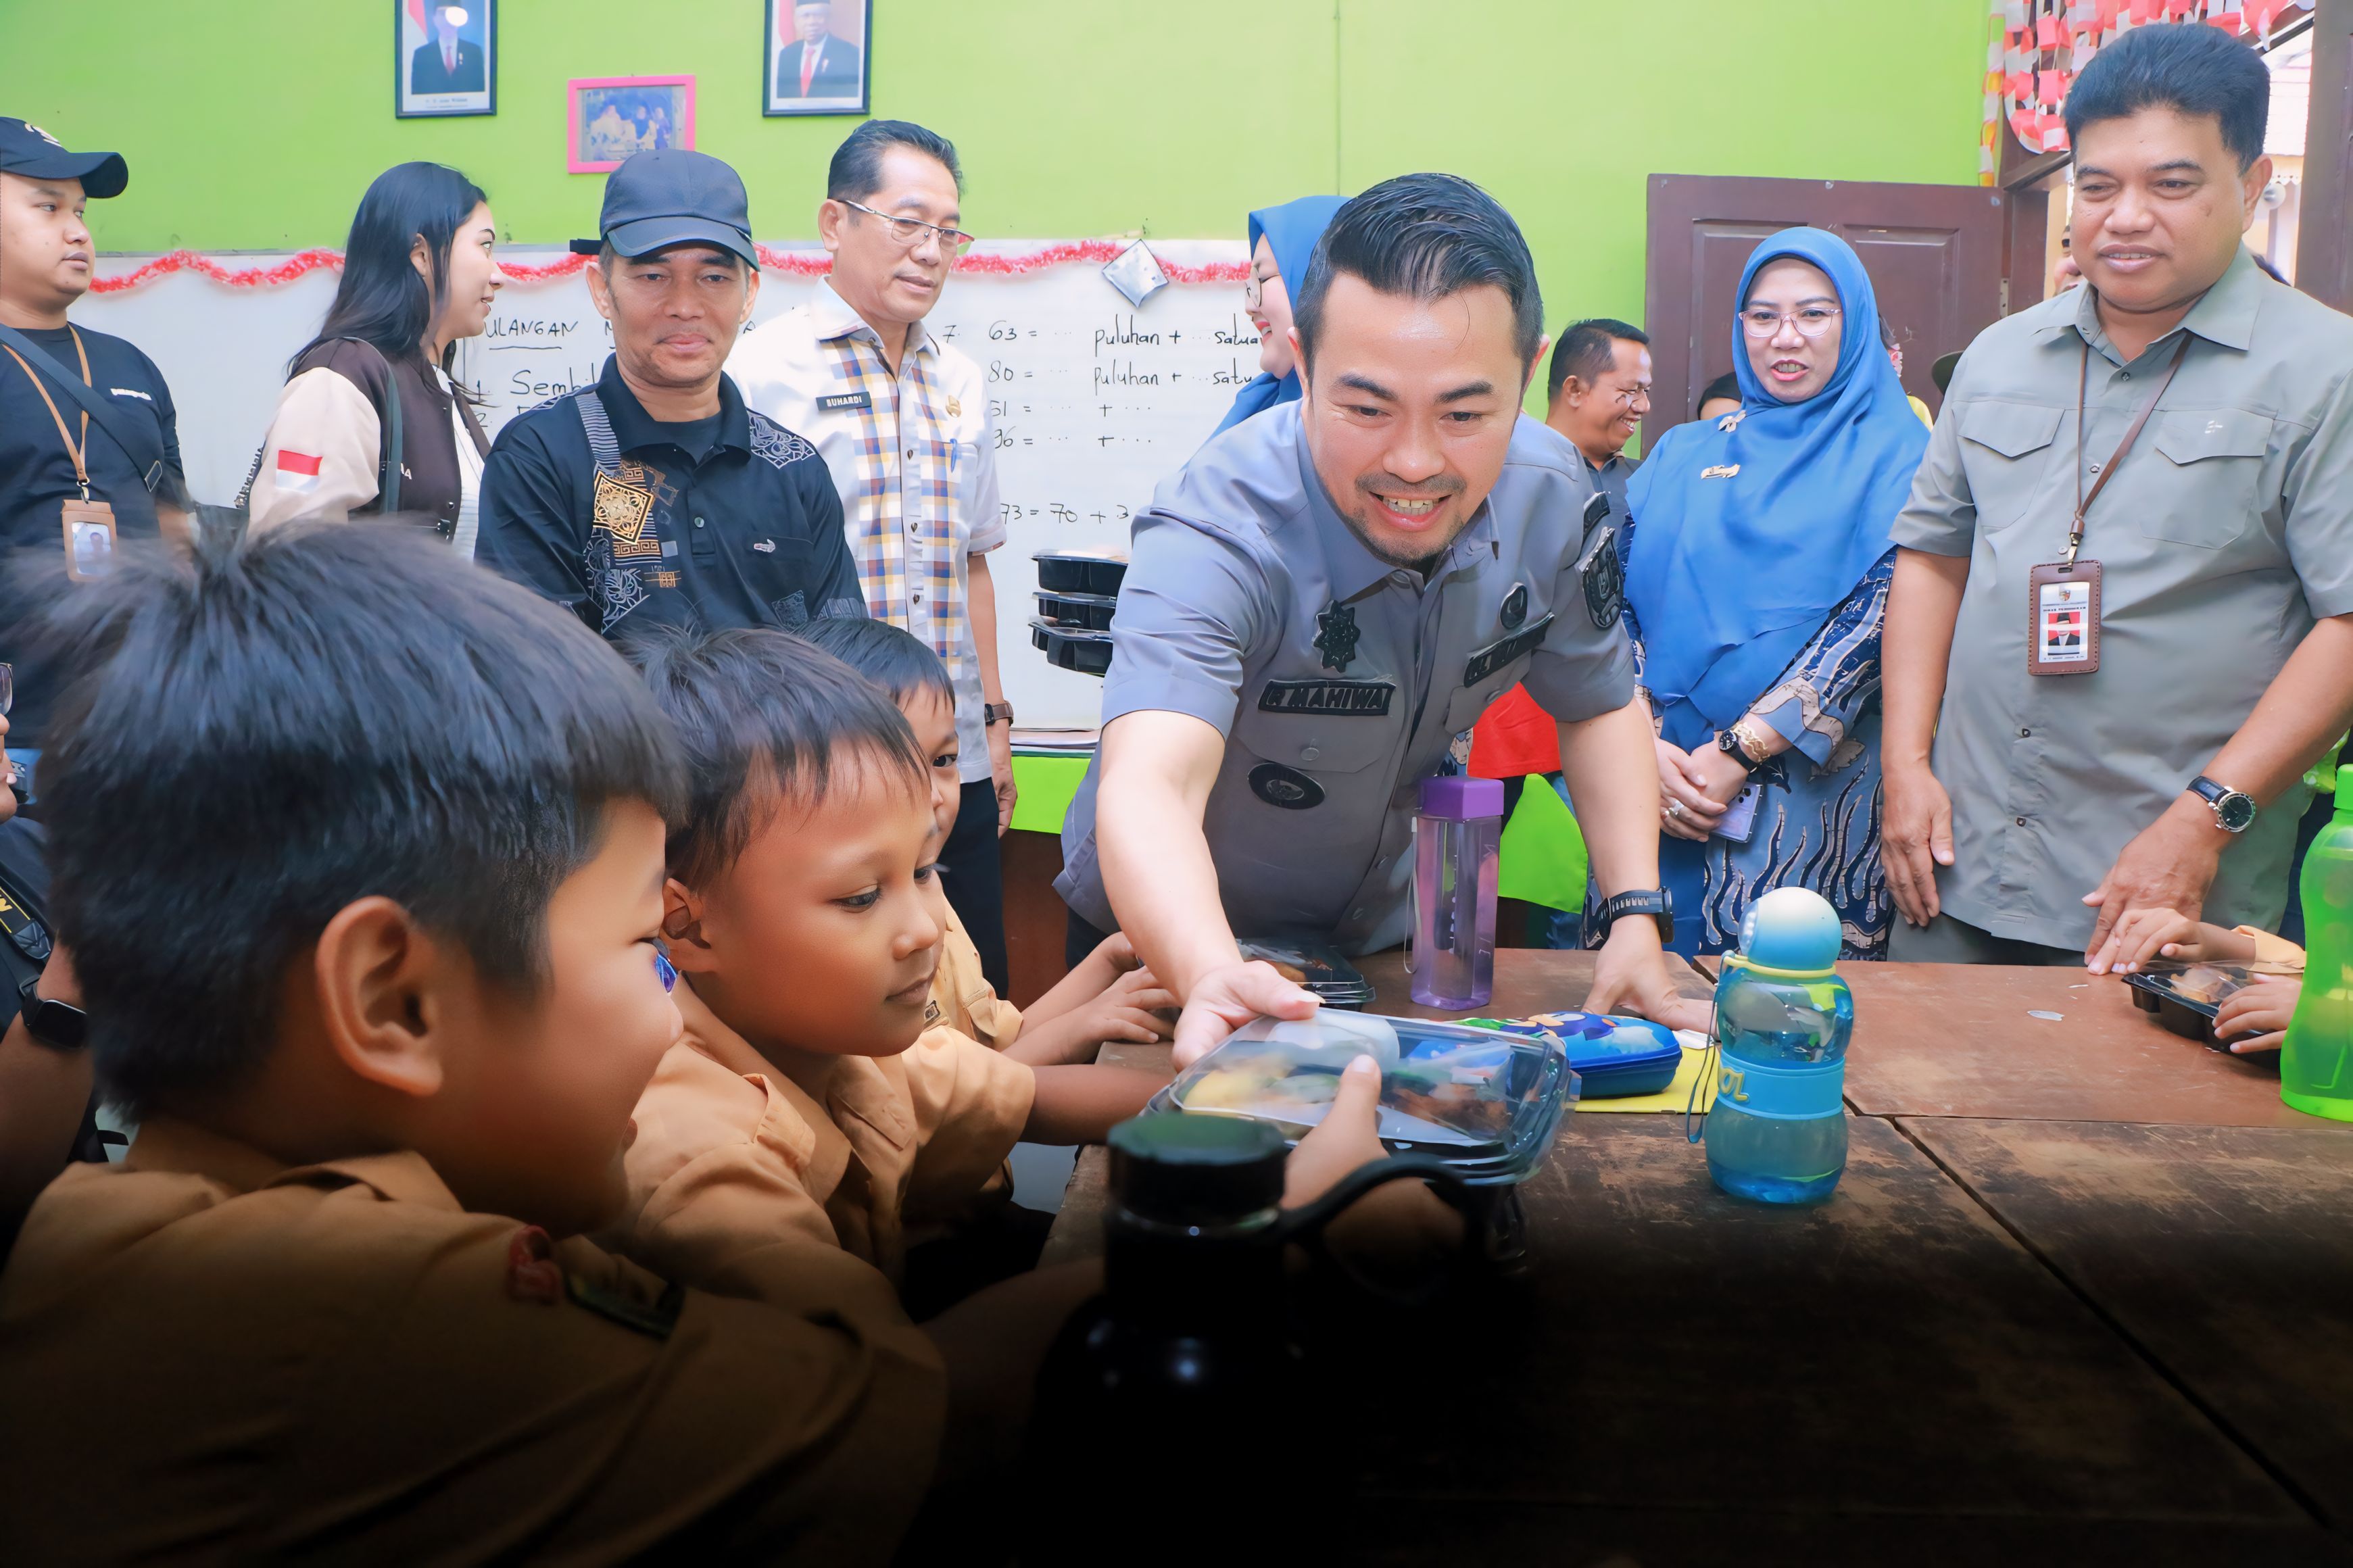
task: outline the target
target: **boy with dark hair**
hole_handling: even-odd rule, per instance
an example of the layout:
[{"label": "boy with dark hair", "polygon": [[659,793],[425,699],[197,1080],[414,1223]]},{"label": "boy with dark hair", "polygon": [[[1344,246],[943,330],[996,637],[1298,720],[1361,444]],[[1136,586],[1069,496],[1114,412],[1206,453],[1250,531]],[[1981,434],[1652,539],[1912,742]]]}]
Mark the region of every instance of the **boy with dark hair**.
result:
[{"label": "boy with dark hair", "polygon": [[905,720],[879,687],[797,637],[744,629],[700,639],[667,638],[642,651],[648,683],[681,733],[691,782],[690,808],[671,837],[662,936],[686,983],[676,994],[686,1033],[665,1058],[635,1112],[639,1134],[628,1157],[630,1211],[613,1234],[628,1253],[696,1283],[740,1268],[744,1252],[790,1234],[844,1250],[902,1281],[911,1234],[967,1217],[994,1188],[1015,1142],[1097,1142],[1157,1090],[1158,1076],[1093,1065],[1026,1065],[936,1023],[931,991],[944,931],[930,891],[941,822],[924,758]]},{"label": "boy with dark hair", "polygon": [[673,736],[628,668],[569,616],[396,530],[348,526],[285,531],[188,570],[132,565],[71,605],[67,641],[84,677],[61,702],[48,762],[57,925],[74,950],[101,1083],[142,1121],[125,1163],[69,1169],[37,1202],[0,1281],[0,1406],[23,1441],[0,1470],[0,1536],[22,1560],[614,1561],[655,1553],[881,1562],[923,1492],[943,1424],[940,1355],[884,1299],[837,1291],[804,1316],[677,1289],[565,1236],[598,1223],[618,1205],[630,1106],[680,1026],[660,951],[663,821],[682,797]]}]

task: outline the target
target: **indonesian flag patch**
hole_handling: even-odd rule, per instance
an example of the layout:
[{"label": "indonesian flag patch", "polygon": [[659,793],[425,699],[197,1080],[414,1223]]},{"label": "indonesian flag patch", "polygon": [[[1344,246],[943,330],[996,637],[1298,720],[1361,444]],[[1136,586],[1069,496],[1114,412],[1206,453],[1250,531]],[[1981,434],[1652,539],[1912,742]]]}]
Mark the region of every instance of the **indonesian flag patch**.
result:
[{"label": "indonesian flag patch", "polygon": [[282,490],[303,493],[318,489],[322,458],[282,448],[277,457],[275,476],[277,486]]}]

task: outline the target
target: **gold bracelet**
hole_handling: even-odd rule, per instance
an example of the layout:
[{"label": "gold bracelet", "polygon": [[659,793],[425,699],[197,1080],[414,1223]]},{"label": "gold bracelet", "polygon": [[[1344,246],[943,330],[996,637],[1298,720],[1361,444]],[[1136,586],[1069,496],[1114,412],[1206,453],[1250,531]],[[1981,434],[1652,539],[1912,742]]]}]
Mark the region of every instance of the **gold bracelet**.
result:
[{"label": "gold bracelet", "polygon": [[1750,726],[1745,716],[1731,726],[1731,731],[1743,754],[1752,764],[1761,766],[1768,758],[1763,739]]}]

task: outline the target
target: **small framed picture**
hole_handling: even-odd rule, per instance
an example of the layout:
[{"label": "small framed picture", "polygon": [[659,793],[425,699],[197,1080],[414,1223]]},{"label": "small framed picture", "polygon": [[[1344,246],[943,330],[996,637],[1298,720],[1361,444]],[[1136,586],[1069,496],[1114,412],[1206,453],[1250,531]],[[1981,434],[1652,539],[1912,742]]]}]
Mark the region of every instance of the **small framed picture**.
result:
[{"label": "small framed picture", "polygon": [[695,77],[678,76],[572,79],[568,83],[568,173],[607,173],[640,150],[694,149]]},{"label": "small framed picture", "polygon": [[766,0],[766,23],[764,39],[765,115],[865,114],[869,110],[870,54],[873,0]]},{"label": "small framed picture", "polygon": [[395,0],[396,114],[402,118],[487,115],[496,113],[497,56],[496,0]]}]

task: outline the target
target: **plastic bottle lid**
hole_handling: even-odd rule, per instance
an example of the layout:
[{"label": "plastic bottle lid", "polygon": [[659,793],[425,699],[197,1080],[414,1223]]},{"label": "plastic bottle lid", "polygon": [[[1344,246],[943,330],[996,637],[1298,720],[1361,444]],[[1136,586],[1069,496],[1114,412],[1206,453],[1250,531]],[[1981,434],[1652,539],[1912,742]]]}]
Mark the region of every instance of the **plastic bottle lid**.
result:
[{"label": "plastic bottle lid", "polygon": [[1234,1223],[1278,1205],[1283,1190],[1286,1141],[1272,1124],[1236,1117],[1165,1112],[1137,1117],[1114,1127],[1107,1138],[1111,1152],[1110,1186],[1116,1202],[1140,1217],[1175,1224]]},{"label": "plastic bottle lid", "polygon": [[1469,820],[1503,816],[1504,789],[1501,780],[1459,776],[1425,778],[1419,785],[1419,815],[1446,820]]},{"label": "plastic bottle lid", "polygon": [[1833,969],[1840,952],[1843,929],[1835,910],[1824,897],[1808,888],[1784,887],[1765,894],[1751,905],[1741,923],[1738,956],[1751,966],[1790,973],[1825,974]]}]

